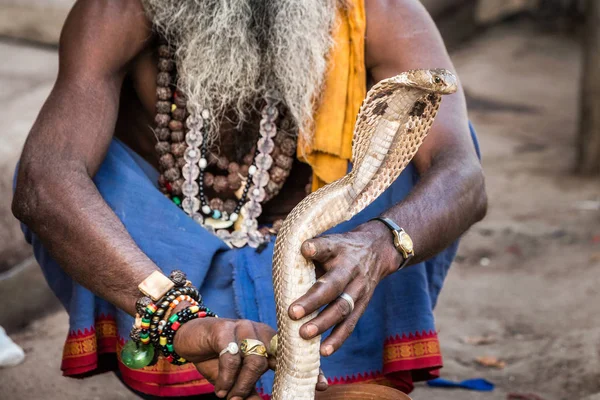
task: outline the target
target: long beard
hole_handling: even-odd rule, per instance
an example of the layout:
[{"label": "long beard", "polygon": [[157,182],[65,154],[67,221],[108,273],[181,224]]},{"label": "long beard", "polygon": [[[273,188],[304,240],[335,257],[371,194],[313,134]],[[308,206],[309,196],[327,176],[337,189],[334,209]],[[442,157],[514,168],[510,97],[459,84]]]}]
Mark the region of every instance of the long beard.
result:
[{"label": "long beard", "polygon": [[155,28],[172,42],[176,50],[179,77],[178,86],[188,96],[188,106],[192,112],[199,112],[205,108],[212,112],[214,124],[213,132],[218,132],[218,126],[224,117],[234,118],[239,125],[247,120],[259,101],[269,90],[276,89],[298,131],[310,140],[312,130],[314,109],[318,102],[327,66],[327,56],[333,44],[332,32],[334,28],[337,0],[142,0],[153,21]]}]

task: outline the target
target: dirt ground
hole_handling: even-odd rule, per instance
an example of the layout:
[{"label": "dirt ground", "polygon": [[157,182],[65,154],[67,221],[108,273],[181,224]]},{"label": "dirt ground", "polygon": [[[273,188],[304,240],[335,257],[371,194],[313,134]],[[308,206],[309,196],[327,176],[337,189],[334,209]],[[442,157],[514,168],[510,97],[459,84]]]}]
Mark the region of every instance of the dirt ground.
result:
[{"label": "dirt ground", "polygon": [[[495,392],[485,393],[418,387],[412,396],[416,400],[506,400],[508,392],[534,393],[546,400],[598,400],[600,395],[600,315],[597,311],[600,297],[600,180],[576,178],[571,172],[574,161],[574,142],[576,135],[580,54],[576,40],[561,35],[539,32],[527,23],[519,22],[493,28],[452,55],[469,96],[471,116],[479,134],[487,178],[490,207],[488,217],[465,236],[457,260],[448,277],[436,313],[445,362],[443,377],[456,380],[483,377],[497,384]],[[28,358],[22,366],[0,371],[0,388],[12,398],[39,399],[134,399],[111,374],[82,380],[62,379],[58,370],[62,341],[66,334],[67,317],[62,311],[48,315],[12,337],[26,349]],[[507,365],[502,369],[480,367],[473,359],[481,356],[495,356]],[[464,339],[490,335],[491,343],[484,345],[467,344]]]}]

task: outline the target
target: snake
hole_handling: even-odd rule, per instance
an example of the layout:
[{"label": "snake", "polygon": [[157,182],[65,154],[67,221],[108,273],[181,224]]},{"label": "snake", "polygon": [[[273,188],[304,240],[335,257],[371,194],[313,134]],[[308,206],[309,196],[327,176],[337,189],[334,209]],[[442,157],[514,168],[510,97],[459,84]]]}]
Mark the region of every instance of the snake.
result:
[{"label": "snake", "polygon": [[353,217],[369,205],[391,185],[410,162],[428,134],[439,109],[443,95],[455,93],[458,86],[457,79],[453,73],[445,69],[416,69],[380,81],[369,90],[360,108],[353,131],[351,169],[348,174],[338,180],[328,184],[304,198],[287,216],[277,236],[274,248],[272,272],[278,333],[275,337],[276,366],[272,400],[313,400],[320,369],[320,335],[306,341],[298,334],[302,325],[316,317],[317,311],[298,320],[292,320],[288,314],[288,309],[292,303],[305,294],[316,281],[314,264],[302,256],[300,249],[303,242],[318,236],[333,227]]}]

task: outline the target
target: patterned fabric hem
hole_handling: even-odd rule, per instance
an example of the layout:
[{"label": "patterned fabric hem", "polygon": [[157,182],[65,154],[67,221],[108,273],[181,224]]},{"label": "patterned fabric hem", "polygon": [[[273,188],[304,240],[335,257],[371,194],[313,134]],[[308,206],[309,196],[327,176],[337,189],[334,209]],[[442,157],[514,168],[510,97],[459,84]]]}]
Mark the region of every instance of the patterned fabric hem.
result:
[{"label": "patterned fabric hem", "polygon": [[[384,344],[384,360],[383,371],[366,372],[344,377],[328,377],[329,384],[373,383],[394,387],[406,392],[412,391],[413,381],[433,379],[438,375],[437,370],[442,367],[442,359],[437,334],[432,331],[389,338]],[[119,368],[123,381],[134,390],[151,395],[168,397],[187,396],[211,393],[214,389],[212,385],[198,373],[193,365],[174,366],[161,358],[156,365],[138,370],[129,369],[119,361]],[[76,376],[95,372],[98,368],[98,354],[115,353],[118,359],[125,340],[117,337],[117,330],[114,318],[102,315],[96,321],[95,327],[81,331],[73,332],[68,335],[63,352],[62,369],[65,376]],[[263,393],[262,397],[268,400],[269,396]]]}]

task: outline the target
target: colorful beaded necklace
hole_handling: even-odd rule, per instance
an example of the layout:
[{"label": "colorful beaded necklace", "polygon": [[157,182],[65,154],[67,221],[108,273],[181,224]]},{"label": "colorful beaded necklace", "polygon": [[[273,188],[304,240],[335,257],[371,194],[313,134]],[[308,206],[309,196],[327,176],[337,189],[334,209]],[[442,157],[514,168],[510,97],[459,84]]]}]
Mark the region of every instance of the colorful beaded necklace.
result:
[{"label": "colorful beaded necklace", "polygon": [[[276,233],[279,221],[274,224],[274,229],[258,228],[258,219],[262,212],[262,204],[277,195],[290,172],[295,152],[295,141],[289,137],[285,137],[277,130],[277,120],[280,114],[278,96],[274,90],[265,94],[265,105],[262,109],[258,142],[249,155],[243,158],[248,165],[229,164],[227,168],[230,173],[228,177],[214,176],[206,171],[211,162],[209,151],[209,135],[211,127],[211,114],[207,108],[196,114],[188,109],[186,97],[172,85],[176,80],[176,69],[173,53],[164,39],[159,45],[158,56],[156,134],[158,141],[156,148],[159,155],[159,187],[172,201],[197,222],[226,242],[229,246],[239,248],[248,245],[256,249],[269,241],[269,234]],[[238,201],[224,200],[216,197],[209,201],[203,189],[212,182],[216,191],[224,185],[234,190]],[[226,166],[228,161],[216,160],[217,165]]]}]

